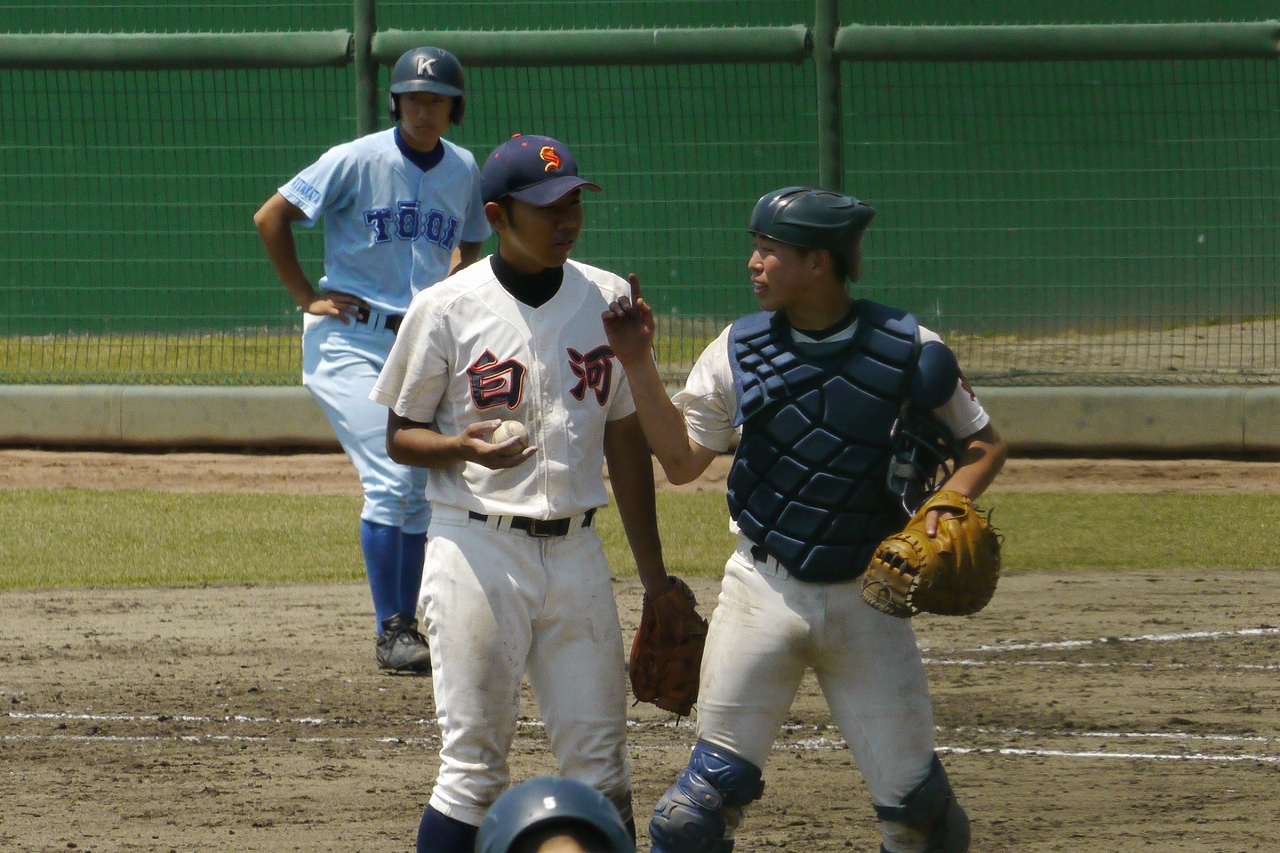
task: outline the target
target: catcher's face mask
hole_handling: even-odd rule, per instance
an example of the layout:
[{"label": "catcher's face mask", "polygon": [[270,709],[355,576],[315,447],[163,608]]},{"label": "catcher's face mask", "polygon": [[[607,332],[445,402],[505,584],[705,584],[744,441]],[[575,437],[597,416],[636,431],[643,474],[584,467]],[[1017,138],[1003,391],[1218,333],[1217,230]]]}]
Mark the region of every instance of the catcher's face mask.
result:
[{"label": "catcher's face mask", "polygon": [[960,458],[961,450],[959,443],[945,426],[927,413],[909,404],[905,404],[891,430],[892,454],[887,481],[888,490],[898,497],[902,507],[908,516],[913,516],[923,503],[940,488],[942,484],[953,472]]}]

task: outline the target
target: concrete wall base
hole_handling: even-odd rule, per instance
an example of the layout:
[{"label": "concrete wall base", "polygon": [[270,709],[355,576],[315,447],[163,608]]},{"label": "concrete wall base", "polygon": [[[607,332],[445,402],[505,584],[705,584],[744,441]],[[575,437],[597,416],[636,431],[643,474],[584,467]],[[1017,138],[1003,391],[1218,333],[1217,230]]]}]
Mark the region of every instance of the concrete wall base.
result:
[{"label": "concrete wall base", "polygon": [[[0,444],[11,446],[81,446],[135,448],[284,448],[339,449],[327,421],[309,393],[300,387],[249,388],[103,385],[98,386],[0,385]],[[1263,455],[1280,453],[1280,387],[996,387],[975,389],[1001,434],[1016,453],[1111,455],[1138,454],[1202,454]]]}]

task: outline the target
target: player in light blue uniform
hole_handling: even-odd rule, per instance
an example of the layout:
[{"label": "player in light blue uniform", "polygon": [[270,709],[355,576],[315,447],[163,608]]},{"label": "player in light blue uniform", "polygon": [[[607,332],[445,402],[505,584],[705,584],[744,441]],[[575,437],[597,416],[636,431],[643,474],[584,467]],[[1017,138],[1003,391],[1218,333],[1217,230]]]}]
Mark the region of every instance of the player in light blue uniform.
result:
[{"label": "player in light blue uniform", "polygon": [[[480,195],[480,174],[472,153],[442,138],[449,125],[461,122],[465,107],[462,67],[453,55],[439,48],[423,47],[406,52],[392,69],[389,104],[395,127],[336,146],[278,190],[255,215],[254,222],[277,274],[304,312],[303,383],[318,401],[361,479],[364,495],[360,537],[377,620],[376,660],[381,668],[396,671],[430,671],[430,656],[416,620],[430,506],[424,495],[427,471],[393,463],[386,451],[387,409],[368,398],[395,339],[399,323],[414,295],[474,261],[490,232]],[[292,225],[312,226],[323,217],[325,232],[325,270],[317,292],[299,263]]]}]

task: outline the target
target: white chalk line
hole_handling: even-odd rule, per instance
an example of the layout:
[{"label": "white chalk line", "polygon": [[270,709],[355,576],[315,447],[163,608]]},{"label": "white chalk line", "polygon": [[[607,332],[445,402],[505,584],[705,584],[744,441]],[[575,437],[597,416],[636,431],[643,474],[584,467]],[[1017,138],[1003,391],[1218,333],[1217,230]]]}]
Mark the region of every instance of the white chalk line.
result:
[{"label": "white chalk line", "polygon": [[[0,742],[131,743],[233,743],[267,745],[279,743],[325,745],[378,746],[417,748],[434,748],[440,744],[439,737],[309,737],[202,734],[143,735],[16,734],[0,736]],[[936,748],[940,753],[963,754],[995,754],[1012,757],[1052,757],[1056,758],[1226,762],[1253,761],[1267,763],[1280,763],[1280,756],[1256,754],[1121,752],[1006,747],[992,748],[941,745]],[[1181,732],[1088,732],[1055,730],[1043,732],[1013,728],[961,727],[945,730],[939,727],[940,733],[947,731],[960,735],[971,734],[1026,738],[1052,737],[1179,741],[1184,742],[1245,742],[1263,744],[1280,743],[1280,738],[1246,735],[1206,735]],[[162,715],[133,716],[128,715],[46,714],[9,712],[4,716],[27,720],[50,720],[69,719],[123,722],[150,722],[176,719]],[[775,743],[774,751],[833,751],[847,748],[844,739],[819,736]],[[629,748],[634,752],[688,750],[688,743],[681,742],[668,745],[632,744]],[[222,722],[281,722],[263,718],[225,717]],[[520,720],[517,726],[525,728],[542,728],[542,721]],[[298,722],[308,726],[324,725],[326,721],[302,717]],[[214,723],[213,718],[185,717],[188,722]],[[783,732],[803,731],[803,726],[783,726]],[[433,724],[434,720],[418,720],[418,724]]]},{"label": "white chalk line", "polygon": [[342,737],[316,737],[306,738],[207,734],[191,735],[152,735],[130,736],[108,735],[54,735],[10,735],[0,736],[0,742],[53,742],[57,741],[79,743],[151,743],[182,742],[186,743],[225,742],[268,744],[279,742],[328,745],[359,744],[422,746],[439,746],[439,738],[370,737],[366,738]]},{"label": "white chalk line", "polygon": [[971,748],[938,746],[937,752],[956,754],[997,754],[1007,756],[1054,757],[1092,759],[1123,759],[1128,760],[1175,761],[1234,762],[1250,761],[1276,764],[1280,762],[1280,756],[1246,754],[1238,755],[1184,754],[1085,752],[1076,752],[1057,750],[1002,748]]},{"label": "white chalk line", "polygon": [[[3,742],[40,742],[59,741],[89,743],[239,742],[243,743],[268,744],[274,741],[327,745],[362,745],[429,747],[437,745],[439,739],[405,738],[279,738],[213,735],[158,736],[5,735],[0,738]],[[1280,762],[1280,756],[1249,754],[1232,755],[1199,753],[1183,754],[1055,750],[1048,749],[960,747],[941,745],[935,748],[939,753],[960,755],[977,754],[993,754],[1011,757],[1043,757],[1089,759],[1112,759],[1162,761],[1236,762],[1250,761],[1275,764]],[[774,745],[774,751],[831,751],[845,749],[845,743],[839,739],[816,738]],[[666,746],[628,747],[633,752],[670,751],[687,751],[689,744],[674,744]]]},{"label": "white chalk line", "polygon": [[[338,718],[331,720],[323,718],[268,718],[239,716],[211,717],[203,716],[133,715],[118,714],[108,715],[57,713],[30,713],[9,711],[1,715],[20,720],[147,723],[179,720],[192,723],[209,724],[217,722],[284,725],[293,724],[315,727],[327,725],[351,725],[352,718]],[[946,729],[938,727],[939,732],[970,733],[1025,737],[1078,737],[1262,742],[1280,742],[1280,737],[1245,735],[1222,735],[1179,732],[1097,732],[1073,730],[1057,730],[1041,731],[1013,728],[963,726]],[[694,728],[691,720],[683,719],[678,722],[645,723],[628,719],[628,728]],[[524,719],[517,721],[517,728],[542,729],[546,726],[542,720]],[[784,724],[780,731],[792,734],[806,730],[808,726]],[[438,721],[428,718],[410,721],[409,725],[435,727]],[[266,740],[264,736],[239,736],[246,740]],[[412,739],[388,737],[389,742]],[[300,743],[308,739],[293,738]],[[233,737],[206,735],[202,737]],[[327,739],[336,742],[341,739]],[[357,720],[356,724],[366,724]]]},{"label": "white chalk line", "polygon": [[1069,737],[1115,739],[1166,739],[1173,740],[1275,743],[1280,744],[1280,738],[1262,735],[1234,735],[1196,734],[1184,732],[1097,732],[1070,730],[1051,730],[1044,732],[1014,728],[976,727],[962,726],[948,729],[938,728],[940,732],[949,731],[959,734],[973,733],[1025,737]]},{"label": "white chalk line", "polygon": [[[1280,763],[1280,756],[1260,754],[1210,754],[1201,752],[1185,754],[1118,752],[1005,747],[1001,748],[966,747],[940,745],[935,748],[938,753],[963,755],[972,754],[995,754],[1013,757],[1045,757],[1091,759],[1116,759],[1139,760],[1229,762],[1253,761],[1267,763]],[[800,750],[805,751],[833,751],[845,749],[847,745],[841,738],[813,738],[792,742],[775,744],[774,751]]]},{"label": "white chalk line", "polygon": [[[311,738],[208,734],[153,736],[83,735],[0,735],[0,741],[132,742],[224,742],[269,743],[275,739],[296,743],[337,744],[360,744],[420,746],[438,744],[438,738],[377,737],[373,738],[315,737]],[[44,713],[7,712],[3,716],[23,720],[147,723],[168,722],[200,724],[225,723],[316,726],[362,724],[350,718],[301,717],[284,719],[235,715],[220,717],[157,714],[151,715]],[[1230,631],[1208,631],[1128,637],[1114,637],[1034,643],[1004,643],[957,650],[953,653],[975,653],[1077,648],[1114,643],[1158,642],[1277,635],[1280,629],[1268,626]],[[1143,759],[1150,760],[1245,761],[1280,762],[1280,757],[1261,755],[1234,755],[1131,753],[1005,748],[938,747],[938,752],[993,754],[1016,756]],[[1101,667],[1129,666],[1137,668],[1271,670],[1280,669],[1280,665],[1156,664],[1125,662],[1119,664],[1059,661],[1034,661],[996,662],[965,659],[925,659],[927,664],[982,667],[995,665]],[[1047,736],[1110,738],[1272,742],[1274,738],[1227,735],[1195,735],[1184,733],[1145,733],[1057,732]],[[776,744],[775,749],[829,750],[846,748],[843,739],[821,737]],[[971,729],[976,732],[1014,736],[1045,736],[1014,729]],[[518,728],[544,728],[541,720],[519,720]],[[435,719],[417,719],[409,725],[435,725]],[[691,727],[690,721],[658,726]],[[628,720],[628,727],[638,727],[637,721]],[[783,731],[797,731],[800,727],[787,727]]]},{"label": "white chalk line", "polygon": [[[10,712],[0,713],[0,717],[8,717],[16,719],[49,721],[120,722],[130,723],[175,722],[200,724],[227,723],[318,726],[329,725],[371,725],[368,721],[348,717],[328,718],[319,717],[283,718],[252,717],[241,715],[230,715],[221,717],[154,714],[133,715],[125,714],[98,714],[58,712]],[[692,722],[687,718],[682,718],[678,721],[667,723],[644,723],[634,720],[627,720],[628,727],[646,726],[651,727],[679,727],[692,728]],[[519,719],[516,724],[517,728],[545,729],[545,723],[539,719]],[[436,726],[438,721],[430,717],[406,721],[411,726]]]},{"label": "white chalk line", "polygon": [[[1044,649],[1060,649],[1077,648],[1114,643],[1165,642],[1190,640],[1264,636],[1280,634],[1280,628],[1268,626],[1240,629],[1228,631],[1204,631],[1167,634],[1151,634],[1127,637],[1102,637],[1090,639],[1019,643],[1012,642],[987,645],[966,649],[960,649],[949,652],[945,650],[937,650],[943,653],[968,653],[1022,651]],[[935,650],[924,646],[921,652],[930,652]]]},{"label": "white chalk line", "polygon": [[938,666],[956,666],[982,668],[1019,667],[1106,668],[1130,668],[1152,670],[1227,670],[1250,671],[1271,671],[1280,670],[1280,664],[1235,664],[1231,665],[1207,663],[1166,663],[1162,664],[1142,662],[1087,662],[1040,660],[1018,661],[985,661],[970,659],[949,659],[923,658],[923,664]]},{"label": "white chalk line", "polygon": [[[1059,729],[1042,731],[1013,728],[963,726],[957,727],[936,726],[938,734],[952,733],[959,735],[975,734],[1027,738],[1081,738],[1155,740],[1236,742],[1269,744],[1274,743],[1280,746],[1280,736],[1255,735],[1199,734],[1184,732],[1114,732],[1082,731],[1071,729]],[[784,732],[795,734],[804,731],[809,727],[791,724],[781,727]],[[831,742],[844,742],[833,738]]]}]

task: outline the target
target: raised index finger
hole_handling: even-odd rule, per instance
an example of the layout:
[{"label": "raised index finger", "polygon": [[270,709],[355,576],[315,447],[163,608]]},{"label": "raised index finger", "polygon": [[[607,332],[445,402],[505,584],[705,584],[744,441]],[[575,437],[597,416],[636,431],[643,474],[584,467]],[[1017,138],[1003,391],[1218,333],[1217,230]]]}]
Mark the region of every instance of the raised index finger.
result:
[{"label": "raised index finger", "polygon": [[634,273],[629,273],[627,278],[631,288],[631,300],[632,304],[636,304],[641,299],[641,292],[640,281],[638,275]]}]

